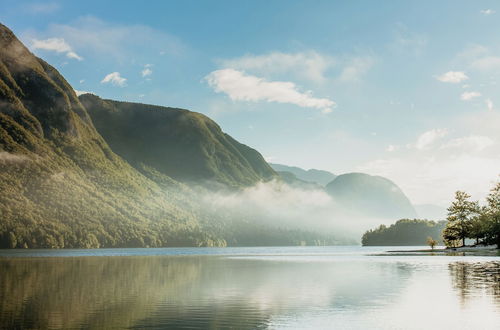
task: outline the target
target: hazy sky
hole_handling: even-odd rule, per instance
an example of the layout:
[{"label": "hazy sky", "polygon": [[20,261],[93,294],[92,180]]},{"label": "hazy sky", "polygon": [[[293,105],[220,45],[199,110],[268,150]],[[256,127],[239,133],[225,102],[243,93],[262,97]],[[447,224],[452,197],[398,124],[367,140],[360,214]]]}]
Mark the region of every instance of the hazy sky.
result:
[{"label": "hazy sky", "polygon": [[395,181],[414,203],[447,204],[456,189],[465,189],[478,198],[483,197],[500,172],[500,4],[496,1],[140,1],[59,1],[29,2],[2,0],[0,4],[0,21],[12,29],[32,51],[56,67],[78,91],[90,91],[102,97],[185,108],[203,113],[217,121],[227,133],[260,151],[268,161],[309,168],[317,168],[339,173],[358,171],[383,175]]}]

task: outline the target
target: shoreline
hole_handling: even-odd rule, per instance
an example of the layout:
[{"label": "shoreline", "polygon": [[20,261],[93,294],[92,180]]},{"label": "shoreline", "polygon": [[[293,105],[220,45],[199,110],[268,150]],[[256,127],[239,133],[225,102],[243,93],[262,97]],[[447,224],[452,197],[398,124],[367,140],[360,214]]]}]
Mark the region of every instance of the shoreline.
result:
[{"label": "shoreline", "polygon": [[500,252],[500,249],[493,245],[488,246],[468,246],[453,248],[426,249],[410,250],[390,250],[385,252],[392,253],[444,253],[467,252]]}]

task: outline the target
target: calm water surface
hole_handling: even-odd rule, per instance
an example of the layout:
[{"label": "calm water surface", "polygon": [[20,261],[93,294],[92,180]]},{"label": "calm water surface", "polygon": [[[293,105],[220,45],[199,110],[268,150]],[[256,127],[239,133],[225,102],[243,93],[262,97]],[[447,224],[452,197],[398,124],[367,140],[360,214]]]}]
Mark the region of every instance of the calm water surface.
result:
[{"label": "calm water surface", "polygon": [[185,329],[223,328],[244,329],[500,329],[500,258],[496,256],[434,256],[413,254],[395,255],[383,252],[396,248],[326,247],[290,247],[286,248],[224,248],[62,250],[0,250],[0,328],[87,329],[154,329],[158,328]]}]

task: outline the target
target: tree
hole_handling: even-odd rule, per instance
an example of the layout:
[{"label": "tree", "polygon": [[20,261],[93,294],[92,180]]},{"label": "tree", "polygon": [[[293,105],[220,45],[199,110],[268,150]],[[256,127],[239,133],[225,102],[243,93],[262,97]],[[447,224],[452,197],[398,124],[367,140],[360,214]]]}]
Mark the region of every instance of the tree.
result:
[{"label": "tree", "polygon": [[484,213],[487,220],[487,228],[486,241],[491,244],[495,244],[500,248],[500,181],[495,184],[487,198],[487,205]]},{"label": "tree", "polygon": [[479,207],[477,202],[468,200],[471,196],[462,191],[456,191],[455,198],[448,210],[448,218],[447,216],[448,223],[442,236],[446,236],[452,240],[454,239],[462,241],[462,246],[465,246],[465,239],[470,236],[471,221],[479,212]]},{"label": "tree", "polygon": [[427,244],[432,248],[430,249],[434,250],[434,248],[437,244],[438,242],[431,237],[429,236],[427,239]]},{"label": "tree", "polygon": [[476,245],[480,244],[480,239],[483,243],[488,235],[490,224],[490,217],[488,216],[487,207],[481,207],[479,214],[472,218],[470,222],[469,237],[476,240]]},{"label": "tree", "polygon": [[444,242],[447,247],[457,247],[460,243],[460,234],[459,236],[460,231],[458,230],[456,225],[451,223],[448,223],[442,233],[443,239]]}]

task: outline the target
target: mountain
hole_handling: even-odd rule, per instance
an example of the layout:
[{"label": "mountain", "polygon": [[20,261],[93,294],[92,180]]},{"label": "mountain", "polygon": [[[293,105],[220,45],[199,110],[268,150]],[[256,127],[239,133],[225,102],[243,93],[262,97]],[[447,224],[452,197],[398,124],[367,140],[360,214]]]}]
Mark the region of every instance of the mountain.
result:
[{"label": "mountain", "polygon": [[388,179],[378,176],[373,176],[361,173],[349,173],[338,176],[326,186],[326,190],[335,200],[348,209],[354,212],[374,217],[399,219],[404,218],[415,218],[417,213],[408,199],[398,186]]},{"label": "mountain", "polygon": [[[222,132],[214,122],[202,115],[183,110],[103,100],[93,96],[78,98],[73,89],[57,70],[30,52],[6,26],[0,24],[0,248],[78,248],[188,246],[261,245],[333,244],[335,240],[329,235],[275,227],[272,223],[259,223],[248,217],[237,218],[229,211],[220,213],[216,207],[204,201],[204,197],[214,192],[201,187],[193,188],[178,181],[207,180],[239,187],[277,175],[255,150],[241,144]],[[90,108],[90,115],[82,101]],[[121,144],[117,137],[125,139]]]},{"label": "mountain", "polygon": [[315,190],[322,190],[325,188],[324,187],[314,182],[305,181],[297,178],[296,175],[290,172],[284,171],[277,171],[276,173],[279,175],[280,179],[288,185],[297,188]]},{"label": "mountain", "polygon": [[284,172],[288,172],[293,174],[299,179],[303,181],[312,182],[316,183],[320,185],[325,186],[330,182],[337,176],[332,173],[327,171],[314,169],[305,170],[301,168],[284,165],[280,164],[275,164],[271,163],[269,164],[275,171]]},{"label": "mountain", "polygon": [[87,110],[97,130],[114,151],[139,170],[144,164],[179,181],[188,183],[215,182],[231,186],[247,186],[263,180],[269,180],[277,175],[257,151],[237,141],[223,132],[215,122],[202,114],[187,110],[134,103],[105,100],[91,94],[80,95],[80,100]]},{"label": "mountain", "polygon": [[[142,175],[112,151],[95,129],[87,112],[66,80],[51,66],[31,53],[6,26],[0,24],[0,192],[0,246],[5,247],[59,247],[144,246],[209,244],[193,212],[176,201],[176,197],[165,198],[165,188]],[[171,185],[180,185],[170,180]],[[189,236],[181,233],[190,232]]]}]

